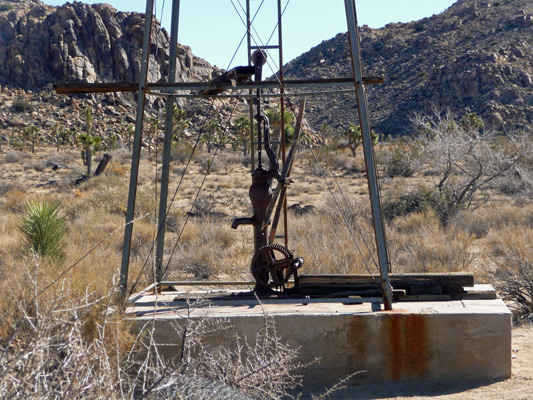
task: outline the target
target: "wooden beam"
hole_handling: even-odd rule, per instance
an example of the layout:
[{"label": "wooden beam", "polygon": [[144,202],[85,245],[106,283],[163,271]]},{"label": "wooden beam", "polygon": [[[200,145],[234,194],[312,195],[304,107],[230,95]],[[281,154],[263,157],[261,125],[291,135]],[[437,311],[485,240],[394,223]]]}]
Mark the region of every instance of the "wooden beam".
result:
[{"label": "wooden beam", "polygon": [[[413,273],[411,274],[389,274],[391,284],[394,289],[404,289],[410,294],[411,288],[419,286],[422,287],[426,286],[430,287],[437,286],[441,286],[443,294],[464,293],[464,287],[474,287],[474,278],[472,273],[435,273],[419,274]],[[355,288],[359,289],[375,287],[375,283],[369,275],[301,275],[299,282],[300,288],[324,287],[335,288]]]}]

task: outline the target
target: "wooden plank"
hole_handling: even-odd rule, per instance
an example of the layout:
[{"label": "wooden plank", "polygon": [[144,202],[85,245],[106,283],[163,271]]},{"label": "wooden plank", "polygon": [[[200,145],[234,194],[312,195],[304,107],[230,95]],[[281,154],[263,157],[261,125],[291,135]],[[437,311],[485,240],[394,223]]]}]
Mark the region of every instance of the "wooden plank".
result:
[{"label": "wooden plank", "polygon": [[427,284],[423,284],[425,285],[411,285],[409,289],[409,293],[412,295],[442,295],[443,293],[443,289],[441,285]]},{"label": "wooden plank", "polygon": [[489,284],[478,284],[471,287],[464,287],[465,293],[452,294],[452,300],[475,300],[494,299],[498,298],[497,294],[493,286]]},{"label": "wooden plank", "polygon": [[[442,286],[442,294],[459,293],[464,292],[463,287],[474,287],[474,278],[472,273],[435,273],[419,274],[413,273],[411,274],[390,274],[389,276],[393,289],[405,289],[409,292],[411,286],[422,285],[427,285]],[[300,275],[300,288],[321,287],[345,287],[362,288],[375,286],[375,284],[369,275]],[[378,276],[374,278],[378,281]]]},{"label": "wooden plank", "polygon": [[451,300],[451,296],[450,294],[446,294],[444,295],[412,295],[398,296],[397,299],[399,302],[414,301],[422,301],[426,302],[439,301],[449,301]]},{"label": "wooden plank", "polygon": [[56,93],[61,94],[71,94],[94,93],[124,92],[134,92],[138,90],[138,83],[128,82],[130,83],[70,83],[54,84],[53,89]]}]

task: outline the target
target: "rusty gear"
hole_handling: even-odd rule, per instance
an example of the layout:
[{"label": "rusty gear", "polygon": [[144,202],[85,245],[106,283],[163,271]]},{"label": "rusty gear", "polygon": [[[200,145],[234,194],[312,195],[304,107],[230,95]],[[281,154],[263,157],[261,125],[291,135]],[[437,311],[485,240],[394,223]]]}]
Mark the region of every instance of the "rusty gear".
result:
[{"label": "rusty gear", "polygon": [[295,258],[292,251],[279,244],[270,244],[260,248],[252,259],[250,268],[256,282],[265,287],[273,289],[283,290],[293,275],[295,287],[297,286],[298,278],[297,269],[302,266],[304,262],[302,258]]}]

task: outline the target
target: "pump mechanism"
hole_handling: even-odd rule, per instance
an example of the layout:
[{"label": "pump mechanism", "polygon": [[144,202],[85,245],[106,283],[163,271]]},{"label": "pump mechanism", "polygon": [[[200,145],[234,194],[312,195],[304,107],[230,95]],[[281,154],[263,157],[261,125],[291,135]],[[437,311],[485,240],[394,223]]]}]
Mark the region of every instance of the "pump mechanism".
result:
[{"label": "pump mechanism", "polygon": [[[297,271],[304,263],[303,259],[294,256],[292,252],[284,246],[277,244],[269,243],[268,224],[263,224],[267,217],[267,210],[272,208],[271,204],[273,196],[272,185],[272,179],[280,180],[281,176],[279,169],[279,163],[270,143],[270,127],[268,117],[262,113],[262,107],[261,88],[258,88],[255,99],[256,109],[255,120],[257,124],[257,167],[252,174],[252,183],[249,190],[249,195],[253,208],[254,213],[252,217],[235,219],[232,224],[232,228],[236,229],[239,225],[245,224],[254,225],[254,247],[255,253],[252,259],[250,268],[256,282],[255,292],[286,291],[291,276],[294,280],[293,292],[297,290],[298,282],[298,276]],[[262,78],[262,68],[267,59],[264,52],[259,49],[252,54],[252,61],[254,69],[254,80],[259,83]],[[262,167],[262,156],[263,146],[269,161],[269,170]],[[277,201],[284,201],[280,197]]]}]

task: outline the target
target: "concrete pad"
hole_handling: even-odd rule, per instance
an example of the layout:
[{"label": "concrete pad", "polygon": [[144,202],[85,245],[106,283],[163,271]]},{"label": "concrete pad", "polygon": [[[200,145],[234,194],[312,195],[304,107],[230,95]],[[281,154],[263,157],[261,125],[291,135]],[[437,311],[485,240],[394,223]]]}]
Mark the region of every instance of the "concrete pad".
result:
[{"label": "concrete pad", "polygon": [[[229,321],[234,328],[214,333],[205,339],[212,345],[229,345],[236,333],[250,342],[254,341],[257,334],[264,326],[263,312],[274,317],[278,334],[286,343],[300,348],[300,362],[307,363],[318,357],[321,363],[302,370],[305,386],[329,386],[351,374],[360,371],[351,382],[389,382],[419,380],[437,381],[480,378],[505,379],[511,376],[511,313],[500,299],[436,302],[402,302],[393,304],[393,311],[376,311],[377,304],[355,304],[345,305],[341,303],[315,304],[213,306],[193,310],[192,318],[216,318]],[[152,319],[156,325],[155,338],[163,355],[169,357],[178,353],[180,348],[179,338],[172,324],[182,325],[187,315],[186,307],[164,306],[171,303],[176,294],[168,293],[157,296],[143,295],[129,311],[137,314],[136,323],[139,327]],[[161,305],[154,309],[154,302]]]}]

